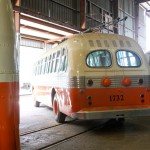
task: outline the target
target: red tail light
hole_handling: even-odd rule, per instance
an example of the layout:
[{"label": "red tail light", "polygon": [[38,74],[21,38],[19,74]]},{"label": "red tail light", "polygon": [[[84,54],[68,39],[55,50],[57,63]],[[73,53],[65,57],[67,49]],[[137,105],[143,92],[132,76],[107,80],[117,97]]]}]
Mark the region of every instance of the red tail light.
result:
[{"label": "red tail light", "polygon": [[111,85],[111,80],[107,77],[106,77],[102,80],[101,85],[104,85],[102,86],[107,87]]},{"label": "red tail light", "polygon": [[125,77],[124,79],[123,77],[122,84],[122,85],[127,86],[131,85],[131,80],[129,78]]}]

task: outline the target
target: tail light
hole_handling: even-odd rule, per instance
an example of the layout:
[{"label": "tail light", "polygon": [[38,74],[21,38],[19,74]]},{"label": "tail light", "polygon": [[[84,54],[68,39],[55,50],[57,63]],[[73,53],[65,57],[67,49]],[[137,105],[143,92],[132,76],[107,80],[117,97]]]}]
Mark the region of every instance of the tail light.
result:
[{"label": "tail light", "polygon": [[102,80],[101,85],[104,85],[102,86],[107,87],[111,85],[111,80],[107,77],[106,77]]},{"label": "tail light", "polygon": [[129,78],[125,77],[124,79],[123,77],[122,84],[122,85],[127,86],[131,85],[131,80]]}]

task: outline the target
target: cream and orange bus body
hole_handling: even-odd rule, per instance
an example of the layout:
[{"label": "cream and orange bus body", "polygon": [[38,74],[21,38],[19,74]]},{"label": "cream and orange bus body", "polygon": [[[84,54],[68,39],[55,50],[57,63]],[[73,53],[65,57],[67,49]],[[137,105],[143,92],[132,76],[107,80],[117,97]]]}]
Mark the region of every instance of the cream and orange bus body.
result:
[{"label": "cream and orange bus body", "polygon": [[37,60],[34,66],[33,92],[36,103],[43,102],[54,109],[55,119],[59,122],[64,122],[65,115],[79,119],[91,119],[114,118],[121,118],[137,116],[145,116],[150,115],[150,75],[143,51],[137,43],[133,39],[123,36],[113,34],[91,33],[86,33],[77,35],[65,41],[47,52]]}]

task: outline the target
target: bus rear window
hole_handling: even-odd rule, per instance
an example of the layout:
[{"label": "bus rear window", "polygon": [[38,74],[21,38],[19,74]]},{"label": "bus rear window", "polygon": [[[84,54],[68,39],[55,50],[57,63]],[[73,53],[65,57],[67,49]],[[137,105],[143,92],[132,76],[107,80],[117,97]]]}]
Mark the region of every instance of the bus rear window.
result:
[{"label": "bus rear window", "polygon": [[138,55],[130,51],[124,50],[118,50],[116,54],[116,56],[117,62],[120,67],[139,67],[141,65],[141,61]]},{"label": "bus rear window", "polygon": [[107,67],[111,66],[112,62],[110,52],[106,50],[97,50],[95,51],[94,51],[88,54],[87,59],[86,57],[86,62],[89,67],[94,67],[92,68],[99,67]]}]

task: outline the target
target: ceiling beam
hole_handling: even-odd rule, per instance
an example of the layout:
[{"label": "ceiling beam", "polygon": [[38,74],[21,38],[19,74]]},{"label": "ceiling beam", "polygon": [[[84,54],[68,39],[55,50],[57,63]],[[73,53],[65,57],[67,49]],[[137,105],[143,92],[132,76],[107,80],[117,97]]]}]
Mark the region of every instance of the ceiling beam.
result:
[{"label": "ceiling beam", "polygon": [[135,0],[139,3],[141,3],[145,2],[150,1],[150,0]]},{"label": "ceiling beam", "polygon": [[[49,17],[43,16],[42,15],[38,13],[34,14],[36,12],[33,12],[29,10],[19,6],[14,6],[13,10],[14,8],[14,10],[19,12],[23,14],[26,14],[26,16],[28,15],[29,18],[32,18],[36,20],[39,20],[44,23],[45,22],[49,24],[49,26],[52,25],[50,26],[55,26],[55,28],[61,28],[62,31],[68,30],[65,32],[68,32],[74,34],[79,32],[80,28],[78,27],[72,26],[66,23],[56,20],[53,19]],[[31,17],[29,17],[30,14]],[[35,19],[36,18],[38,19]]]},{"label": "ceiling beam", "polygon": [[81,30],[84,30],[86,27],[86,0],[80,0],[80,26]]},{"label": "ceiling beam", "polygon": [[60,34],[48,31],[41,29],[36,28],[29,26],[28,26],[21,24],[20,27],[23,28],[30,29],[30,30],[39,32],[49,34],[53,36],[57,36],[60,37],[64,35]]},{"label": "ceiling beam", "polygon": [[150,3],[149,2],[145,2],[148,3],[146,4],[150,6]]},{"label": "ceiling beam", "polygon": [[27,35],[25,34],[21,34],[21,38],[24,38],[38,41],[44,42],[48,40],[50,40],[46,38],[42,38],[35,36]]},{"label": "ceiling beam", "polygon": [[[14,11],[14,17],[15,25],[16,33],[20,33],[20,13],[18,11]],[[20,0],[15,0],[15,5],[19,7],[20,5]]]},{"label": "ceiling beam", "polygon": [[26,16],[22,14],[20,16],[20,19],[26,20],[32,22],[42,25],[53,28],[67,32],[72,34],[76,34],[77,32],[61,26],[58,26],[54,24],[47,22],[37,19],[27,16]]}]

